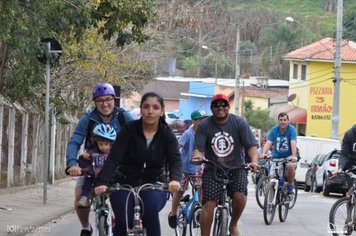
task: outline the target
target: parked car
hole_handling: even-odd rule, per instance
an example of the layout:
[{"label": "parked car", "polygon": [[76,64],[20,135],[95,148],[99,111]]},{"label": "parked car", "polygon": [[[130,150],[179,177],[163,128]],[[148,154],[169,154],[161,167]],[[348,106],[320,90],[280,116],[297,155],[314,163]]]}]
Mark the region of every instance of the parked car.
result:
[{"label": "parked car", "polygon": [[315,173],[320,167],[326,157],[326,154],[317,154],[309,165],[309,167],[306,172],[305,179],[305,186],[304,190],[307,192],[311,191],[312,192],[316,191],[315,190],[315,180],[314,182],[315,177]]},{"label": "parked car", "polygon": [[301,160],[298,161],[297,166],[295,178],[299,184],[304,184],[306,172],[309,167],[309,165],[313,159],[316,155],[321,153],[325,154],[335,149],[340,149],[341,147],[339,140],[319,138],[314,137],[302,136],[297,136],[297,146],[299,150]]},{"label": "parked car", "polygon": [[177,134],[178,135],[182,134],[186,129],[187,128],[186,124],[185,124],[183,119],[181,119],[179,114],[178,112],[170,111],[166,111],[165,114],[165,119],[168,125],[172,128],[173,132]]},{"label": "parked car", "polygon": [[324,161],[321,164],[319,169],[315,173],[314,185],[315,187],[315,192],[322,192],[324,196],[329,196],[330,193],[341,193],[345,195],[348,188],[347,185],[347,177],[343,175],[339,175],[335,177],[330,177],[329,173],[334,172],[338,167],[338,162],[340,155],[340,150],[336,149],[326,154]]}]

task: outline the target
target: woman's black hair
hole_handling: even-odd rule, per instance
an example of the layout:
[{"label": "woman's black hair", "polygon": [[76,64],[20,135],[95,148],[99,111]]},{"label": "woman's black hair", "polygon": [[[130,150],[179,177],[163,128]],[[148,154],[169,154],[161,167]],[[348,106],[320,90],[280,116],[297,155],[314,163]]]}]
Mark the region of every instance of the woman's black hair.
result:
[{"label": "woman's black hair", "polygon": [[[148,97],[153,97],[157,98],[158,101],[162,107],[163,108],[165,108],[164,100],[162,96],[154,92],[148,92],[144,94],[141,99],[140,108],[141,108],[143,103],[145,102]],[[163,122],[165,124],[167,124],[165,120],[165,113],[162,114],[164,115],[160,117],[160,123]]]}]

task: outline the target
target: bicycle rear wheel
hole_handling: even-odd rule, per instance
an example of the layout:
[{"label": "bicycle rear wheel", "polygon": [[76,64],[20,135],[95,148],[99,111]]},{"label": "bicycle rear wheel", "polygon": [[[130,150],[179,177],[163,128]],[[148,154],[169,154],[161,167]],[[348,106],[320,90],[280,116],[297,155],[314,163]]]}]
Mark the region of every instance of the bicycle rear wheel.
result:
[{"label": "bicycle rear wheel", "polygon": [[288,214],[289,207],[289,203],[282,203],[284,204],[280,204],[278,207],[279,214],[279,218],[280,222],[285,222],[286,219]]},{"label": "bicycle rear wheel", "polygon": [[186,234],[187,226],[187,222],[185,214],[184,214],[182,205],[179,205],[177,212],[177,227],[175,229],[175,235],[178,236],[185,236]]},{"label": "bicycle rear wheel", "polygon": [[106,228],[106,217],[103,215],[102,214],[99,218],[98,231],[98,235],[101,236],[105,236],[107,235]]},{"label": "bicycle rear wheel", "polygon": [[215,214],[214,220],[213,235],[220,236],[226,236],[228,232],[228,213],[226,208],[217,208]]},{"label": "bicycle rear wheel", "polygon": [[289,209],[292,209],[294,206],[296,202],[298,194],[298,187],[297,182],[298,181],[294,180],[294,188],[293,193],[294,191],[294,196],[293,200],[289,203]]},{"label": "bicycle rear wheel", "polygon": [[264,201],[263,215],[264,217],[265,224],[268,225],[272,224],[274,218],[276,207],[276,206],[277,205],[273,204],[273,200],[275,192],[275,182],[270,182],[269,185]]},{"label": "bicycle rear wheel", "polygon": [[190,223],[190,235],[193,236],[199,236],[201,235],[200,222],[200,215],[202,208],[200,205],[200,204],[195,207],[194,208],[192,215],[192,219]]},{"label": "bicycle rear wheel", "polygon": [[352,218],[354,214],[354,206],[351,202],[351,197],[343,197],[336,201],[333,205],[330,211],[329,218],[329,225],[331,233],[335,236],[340,235],[351,235],[353,230]]},{"label": "bicycle rear wheel", "polygon": [[264,199],[268,188],[269,178],[268,176],[261,178],[260,180],[256,186],[255,197],[256,195],[256,200],[260,208],[263,209],[264,205]]}]

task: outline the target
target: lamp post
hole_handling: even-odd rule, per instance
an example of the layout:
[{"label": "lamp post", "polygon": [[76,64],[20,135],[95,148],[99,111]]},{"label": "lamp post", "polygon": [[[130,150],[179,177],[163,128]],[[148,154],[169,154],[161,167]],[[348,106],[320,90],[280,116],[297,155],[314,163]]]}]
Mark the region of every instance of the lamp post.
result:
[{"label": "lamp post", "polygon": [[45,105],[45,124],[44,147],[44,167],[43,172],[44,170],[43,177],[43,204],[46,204],[47,198],[47,192],[48,170],[49,148],[50,143],[49,140],[50,139],[49,134],[49,110],[50,78],[50,67],[52,63],[57,62],[62,53],[62,49],[59,43],[55,40],[50,38],[42,39],[41,43],[45,44],[46,48],[46,52],[42,52],[37,55],[38,60],[46,65],[46,76],[45,78],[46,82]]},{"label": "lamp post", "polygon": [[[341,52],[342,30],[343,7],[343,0],[338,0],[337,10],[337,14],[336,37],[335,45],[334,62],[334,76],[333,80],[334,84],[333,101],[333,106],[331,119],[332,123],[332,129],[331,138],[337,140],[339,139],[339,120],[340,122],[339,116],[340,94],[340,90],[341,58]],[[291,17],[286,17],[286,21],[292,22],[296,22],[305,28],[307,28],[303,24],[296,20]],[[332,53],[333,52],[320,41],[318,40],[319,43],[323,45],[325,49]],[[313,34],[312,32],[309,33]]]},{"label": "lamp post", "polygon": [[202,45],[201,48],[208,50],[213,53],[214,57],[215,67],[215,72],[214,70],[215,75],[214,73],[215,79],[215,84],[217,84],[217,57],[216,52],[207,46],[206,45]]},{"label": "lamp post", "polygon": [[234,105],[234,114],[236,115],[240,115],[239,107],[240,93],[240,72],[239,53],[240,35],[240,31],[239,27],[237,27],[236,40],[236,47],[235,68],[235,86]]}]

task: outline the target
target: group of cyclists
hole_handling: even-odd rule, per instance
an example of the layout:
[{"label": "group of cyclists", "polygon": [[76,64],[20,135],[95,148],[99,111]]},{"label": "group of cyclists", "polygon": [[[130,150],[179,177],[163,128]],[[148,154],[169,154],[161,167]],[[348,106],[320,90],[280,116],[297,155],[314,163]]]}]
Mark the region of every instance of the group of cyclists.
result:
[{"label": "group of cyclists", "polygon": [[[269,151],[273,145],[272,158],[290,158],[286,168],[286,178],[288,182],[288,198],[293,199],[294,180],[297,158],[297,137],[295,128],[289,124],[288,114],[283,112],[278,115],[278,124],[270,130],[263,148],[258,152],[256,139],[245,119],[230,113],[230,105],[228,97],[223,94],[217,94],[212,97],[210,107],[212,115],[207,117],[205,111],[197,110],[191,114],[193,124],[178,140],[164,119],[165,106],[163,98],[158,93],[148,92],[142,96],[140,107],[141,118],[135,121],[130,114],[124,110],[115,106],[116,95],[113,86],[107,83],[99,83],[93,90],[94,109],[85,113],[80,119],[67,146],[67,167],[66,172],[72,176],[82,176],[82,168],[91,168],[96,177],[94,183],[87,180],[83,177],[79,177],[75,189],[75,209],[82,227],[80,235],[92,235],[93,229],[89,222],[90,203],[89,198],[90,187],[93,186],[94,194],[100,194],[105,193],[109,186],[115,183],[129,184],[135,187],[147,183],[152,183],[159,181],[167,182],[169,191],[173,194],[172,208],[167,221],[172,228],[176,227],[177,206],[186,188],[187,177],[183,175],[199,173],[202,177],[202,208],[200,219],[202,236],[209,236],[213,215],[213,211],[219,199],[222,186],[214,181],[212,170],[207,164],[202,172],[202,166],[191,167],[195,164],[201,164],[204,159],[215,161],[225,168],[235,170],[231,176],[231,182],[228,186],[227,193],[232,200],[232,211],[229,229],[231,236],[239,236],[238,223],[246,204],[247,198],[247,172],[243,167],[247,166],[255,172],[260,171],[259,160],[269,155]],[[167,200],[166,193],[160,191],[148,190],[142,192],[141,197],[143,201],[145,212],[142,219],[143,224],[147,230],[147,236],[161,236],[159,213],[165,205]],[[126,221],[132,222],[133,212],[126,212],[125,204],[133,205],[132,200],[127,203],[128,193],[123,190],[110,194],[110,200],[115,216],[115,224],[114,235],[126,235]],[[346,133],[342,147],[341,169],[347,168],[349,159],[356,163],[356,126]],[[85,143],[84,152],[78,160],[78,153],[83,143]],[[272,178],[274,174],[272,167],[269,174]]]}]

